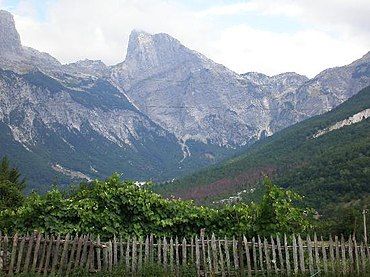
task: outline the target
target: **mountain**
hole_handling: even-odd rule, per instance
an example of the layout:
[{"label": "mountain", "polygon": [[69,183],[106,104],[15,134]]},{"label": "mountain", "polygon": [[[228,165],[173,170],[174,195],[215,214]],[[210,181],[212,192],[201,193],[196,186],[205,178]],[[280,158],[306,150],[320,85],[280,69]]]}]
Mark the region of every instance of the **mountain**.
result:
[{"label": "mountain", "polygon": [[[7,155],[14,161],[27,178],[31,188],[38,188],[53,181],[62,184],[69,183],[71,179],[88,179],[110,175],[113,171],[124,172],[126,178],[144,179],[172,177],[180,171],[178,163],[183,157],[183,152],[174,135],[160,127],[135,107],[127,97],[110,80],[103,77],[103,71],[109,68],[100,62],[83,61],[63,66],[53,58],[32,49],[21,46],[11,14],[2,11],[0,15],[2,24],[1,41],[1,49],[7,50],[0,53],[0,123],[1,133],[0,156]],[[187,169],[187,163],[183,163],[182,171]],[[17,38],[8,43],[5,38]],[[191,160],[188,164],[198,162]]]},{"label": "mountain", "polygon": [[260,181],[263,175],[270,175],[278,185],[293,189],[306,196],[306,201],[317,208],[322,208],[329,204],[344,201],[352,201],[370,194],[368,183],[370,179],[370,87],[367,87],[351,98],[329,112],[319,116],[315,116],[302,122],[298,123],[254,144],[243,153],[218,165],[172,183],[158,185],[155,189],[163,194],[195,199],[203,204],[222,199],[231,200],[244,198],[250,200],[257,199],[260,192]]},{"label": "mountain", "polygon": [[[272,77],[256,73],[238,74],[186,47],[174,38],[166,34],[152,34],[136,30],[131,33],[125,60],[117,65],[109,66],[98,60],[84,60],[69,64],[62,64],[50,55],[22,45],[11,14],[5,11],[0,11],[0,124],[2,129],[0,155],[8,155],[28,177],[31,188],[52,182],[56,177],[58,183],[67,184],[71,179],[104,177],[115,171],[124,172],[125,177],[142,180],[149,179],[163,181],[179,177],[227,158],[255,142],[297,122],[316,114],[320,114],[344,101],[354,93],[353,87],[360,88],[370,84],[370,78],[367,69],[369,62],[368,55],[350,65],[322,72],[312,80],[295,73],[284,73]],[[320,101],[321,93],[327,98],[324,106]],[[312,92],[318,86],[329,89]],[[305,103],[318,102],[315,106],[309,107]],[[340,84],[336,87],[334,77]]]},{"label": "mountain", "polygon": [[[153,35],[135,30],[130,36],[126,60],[122,63],[113,67],[112,78],[125,92],[135,105],[159,125],[172,133],[188,148],[189,147],[188,142],[201,142],[226,147],[236,147],[257,140],[262,132],[267,128],[269,120],[261,102],[258,98],[259,88],[225,67],[215,63],[202,55],[185,47],[177,40],[166,34],[157,34]],[[192,151],[187,149],[190,155]]]}]

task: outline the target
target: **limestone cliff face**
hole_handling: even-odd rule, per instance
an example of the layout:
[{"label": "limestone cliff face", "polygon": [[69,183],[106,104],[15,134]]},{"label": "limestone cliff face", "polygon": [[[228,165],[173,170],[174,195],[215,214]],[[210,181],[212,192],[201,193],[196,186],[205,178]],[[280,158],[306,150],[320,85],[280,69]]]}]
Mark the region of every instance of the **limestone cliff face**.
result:
[{"label": "limestone cliff face", "polygon": [[20,54],[22,50],[21,41],[20,42],[20,37],[17,31],[16,32],[15,23],[13,17],[10,13],[6,11],[0,10],[0,51],[2,54],[15,55]]}]

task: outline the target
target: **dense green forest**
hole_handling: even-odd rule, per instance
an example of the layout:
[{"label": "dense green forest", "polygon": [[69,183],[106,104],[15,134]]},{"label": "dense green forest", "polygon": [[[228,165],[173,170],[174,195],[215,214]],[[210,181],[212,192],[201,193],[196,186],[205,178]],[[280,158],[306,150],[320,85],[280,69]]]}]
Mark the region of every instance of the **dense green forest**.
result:
[{"label": "dense green forest", "polygon": [[328,220],[335,220],[335,216],[344,212],[348,215],[352,214],[351,229],[359,228],[359,221],[354,215],[369,205],[370,179],[370,120],[366,119],[358,123],[335,130],[316,138],[312,138],[316,132],[334,124],[370,107],[370,87],[364,89],[350,99],[331,111],[322,115],[311,118],[279,132],[270,137],[256,143],[242,154],[218,165],[171,183],[161,184],[154,187],[155,191],[166,196],[171,195],[185,199],[194,198],[198,203],[209,204],[220,199],[239,194],[246,202],[258,201],[264,192],[264,188],[260,181],[264,174],[269,175],[275,183],[281,187],[291,189],[305,196],[304,201],[306,205],[313,207]]}]

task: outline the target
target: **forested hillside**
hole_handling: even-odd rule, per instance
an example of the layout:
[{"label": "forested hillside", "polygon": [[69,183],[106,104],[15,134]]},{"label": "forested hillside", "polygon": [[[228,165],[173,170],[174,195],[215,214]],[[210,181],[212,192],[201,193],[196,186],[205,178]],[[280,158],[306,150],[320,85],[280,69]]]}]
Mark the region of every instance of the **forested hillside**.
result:
[{"label": "forested hillside", "polygon": [[[313,137],[317,132],[333,125],[369,108],[370,108],[370,87],[367,87],[350,99],[331,111],[322,115],[311,118],[279,132],[270,137],[260,141],[248,149],[242,154],[218,165],[177,181],[156,186],[155,190],[165,195],[174,195],[185,199],[192,198],[201,203],[210,203],[233,195],[248,201],[258,199],[262,192],[259,185],[262,175],[272,176],[275,183],[283,187],[291,188],[305,196],[306,202],[321,211],[330,207],[330,203],[347,202],[356,203],[365,199],[370,190],[370,118],[360,118],[360,122],[330,131],[318,137]],[[362,206],[367,203],[361,202]]]}]

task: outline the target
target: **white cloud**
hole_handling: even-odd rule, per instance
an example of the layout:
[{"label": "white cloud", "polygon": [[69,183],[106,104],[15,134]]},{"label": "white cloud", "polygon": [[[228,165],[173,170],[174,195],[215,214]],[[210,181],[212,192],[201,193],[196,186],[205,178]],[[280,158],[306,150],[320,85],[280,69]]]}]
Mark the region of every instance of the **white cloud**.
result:
[{"label": "white cloud", "polygon": [[178,5],[171,4],[166,1],[144,0],[139,1],[99,0],[62,0],[49,5],[44,21],[38,21],[33,14],[28,12],[33,9],[28,9],[21,6],[16,10],[16,23],[24,44],[52,54],[63,62],[70,62],[80,59],[88,58],[93,59],[101,59],[110,64],[117,63],[123,60],[126,50],[129,34],[134,29],[141,29],[151,32],[167,32],[186,42],[196,40],[200,41],[201,36],[194,33],[190,23],[196,26],[197,31],[207,31],[207,24],[200,24],[198,19]]},{"label": "white cloud", "polygon": [[277,33],[255,29],[245,25],[239,25],[223,30],[218,40],[213,43],[213,48],[212,55],[222,63],[228,65],[238,72],[243,72],[252,71],[263,72],[271,75],[289,71],[293,71],[306,74],[311,77],[315,75],[323,69],[337,65],[344,65],[360,57],[366,52],[365,48],[349,41],[334,38],[324,32],[313,30],[303,30],[293,34],[287,33]]},{"label": "white cloud", "polygon": [[[348,63],[364,54],[370,49],[370,16],[370,0],[322,0],[318,1],[300,0],[251,0],[230,5],[216,6],[203,11],[194,11],[176,1],[160,0],[58,0],[45,5],[45,17],[42,21],[38,19],[36,7],[32,6],[32,2],[23,0],[15,10],[17,26],[24,44],[49,53],[64,62],[72,62],[83,58],[101,59],[110,65],[124,60],[129,34],[132,29],[142,29],[152,33],[165,32],[177,38],[187,46],[198,51],[238,72],[257,71],[272,74],[288,71],[294,71],[312,76],[325,68]],[[300,23],[304,27],[297,31],[281,32],[249,26],[240,22],[233,24],[233,15],[246,13],[251,12],[268,19],[272,16],[286,17]]]}]

